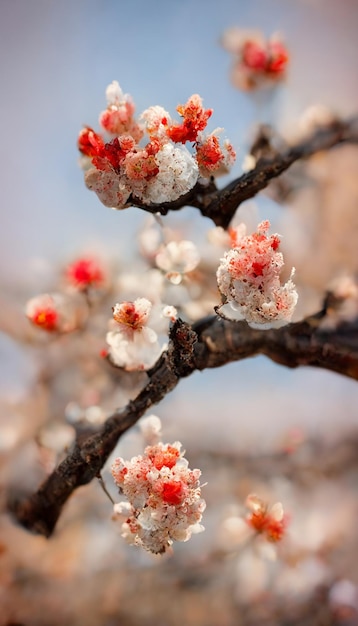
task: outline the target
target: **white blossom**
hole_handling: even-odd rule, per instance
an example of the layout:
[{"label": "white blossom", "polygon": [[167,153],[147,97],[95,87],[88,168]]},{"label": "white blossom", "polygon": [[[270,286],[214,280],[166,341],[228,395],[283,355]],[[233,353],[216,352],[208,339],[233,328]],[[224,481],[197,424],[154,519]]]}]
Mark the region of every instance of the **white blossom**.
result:
[{"label": "white blossom", "polygon": [[136,181],[133,181],[133,185],[134,193],[147,204],[152,203],[157,204],[174,201],[192,189],[197,181],[199,173],[197,162],[185,147],[178,147],[166,142],[154,157],[159,170],[158,174],[149,180],[143,189],[136,187]]},{"label": "white blossom", "polygon": [[106,87],[106,94],[107,104],[110,106],[119,106],[129,98],[128,94],[124,94],[118,82],[119,81],[113,81]]},{"label": "white blossom", "polygon": [[246,173],[252,170],[256,167],[256,158],[251,154],[246,154],[244,158],[242,165],[242,170],[245,174]]},{"label": "white blossom", "polygon": [[138,298],[133,302],[117,303],[113,309],[113,318],[110,331],[106,334],[106,340],[109,346],[109,357],[114,364],[129,371],[150,369],[158,359],[167,346],[166,341],[160,340],[158,335],[162,335],[167,338],[169,323],[175,319],[176,313],[175,308],[164,305],[153,306],[151,302],[145,298]]},{"label": "white blossom", "polygon": [[99,170],[92,166],[85,174],[85,183],[88,189],[94,191],[105,206],[115,209],[121,209],[125,208],[128,199],[131,193],[131,188],[129,182],[124,176],[120,176],[114,169],[109,169],[105,171]]},{"label": "white blossom", "polygon": [[161,420],[155,415],[149,415],[149,416],[142,418],[139,423],[140,430],[146,442],[150,445],[158,442],[161,435],[161,427],[162,429]]},{"label": "white blossom", "polygon": [[183,240],[178,242],[172,241],[162,246],[155,258],[156,263],[159,268],[165,271],[168,279],[175,284],[180,284],[183,275],[195,269],[200,261],[200,255],[198,250],[194,243],[186,240]]},{"label": "white blossom", "polygon": [[150,107],[143,112],[140,117],[140,121],[144,121],[147,132],[150,137],[158,139],[160,142],[165,143],[169,141],[169,138],[166,132],[168,127],[172,122],[170,115],[164,108],[158,105]]}]

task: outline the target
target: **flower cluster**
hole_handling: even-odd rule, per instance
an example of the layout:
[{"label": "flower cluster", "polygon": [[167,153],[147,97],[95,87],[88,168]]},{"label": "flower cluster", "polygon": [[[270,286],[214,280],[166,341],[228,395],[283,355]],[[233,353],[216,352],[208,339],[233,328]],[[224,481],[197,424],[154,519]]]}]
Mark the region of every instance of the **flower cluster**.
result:
[{"label": "flower cluster", "polygon": [[180,443],[166,444],[160,442],[146,447],[143,456],[137,456],[128,461],[117,458],[112,467],[112,475],[121,492],[129,502],[120,502],[114,506],[115,517],[122,522],[122,535],[131,545],[138,545],[155,554],[163,553],[172,545],[173,541],[187,541],[193,533],[201,532],[205,528],[200,524],[205,506],[205,501],[201,498],[200,479],[201,472],[197,469],[191,470],[182,452]]},{"label": "flower cluster", "polygon": [[108,355],[113,364],[129,371],[150,369],[166,347],[166,343],[160,343],[158,334],[167,334],[169,323],[175,321],[177,312],[173,306],[159,305],[153,307],[151,302],[145,298],[138,298],[133,302],[128,302],[117,303],[113,309],[113,318],[110,331],[107,333],[106,340],[109,346]]},{"label": "flower cluster", "polygon": [[[118,209],[122,209],[129,205],[132,199],[148,204],[158,204],[175,200],[192,189],[197,181],[199,173],[203,176],[210,176],[226,169],[234,162],[235,155],[232,145],[225,141],[222,148],[214,133],[207,138],[203,132],[212,113],[212,109],[204,109],[200,95],[192,95],[185,105],[180,105],[176,108],[183,119],[182,123],[173,122],[168,112],[159,106],[153,106],[143,112],[137,122],[134,117],[134,105],[129,95],[123,93],[118,83],[114,81],[106,90],[108,107],[100,116],[100,125],[110,136],[109,141],[89,127],[83,128],[78,137],[78,147],[83,156],[86,169],[85,180],[87,187],[96,192],[103,205]],[[191,154],[184,144],[191,141],[197,154]],[[146,133],[148,141],[144,144],[139,143]]]},{"label": "flower cluster", "polygon": [[236,158],[236,154],[231,144],[228,140],[224,140],[223,146],[221,146],[217,135],[223,130],[219,128],[208,135],[200,133],[196,144],[196,158],[198,163],[200,175],[204,177],[217,176],[221,174],[226,174],[234,163]]},{"label": "flower cluster", "polygon": [[93,257],[86,256],[77,258],[64,269],[64,289],[55,293],[38,295],[29,300],[26,305],[26,315],[32,324],[50,333],[67,333],[79,328],[86,320],[88,316],[88,301],[85,296],[91,290],[100,290],[105,286],[107,279],[105,270],[101,263]]},{"label": "flower cluster", "polygon": [[220,263],[217,273],[218,286],[225,303],[217,308],[217,313],[224,318],[238,320],[246,320],[251,327],[263,329],[278,327],[287,324],[290,320],[297,302],[298,296],[291,278],[284,284],[280,284],[280,273],[284,264],[282,253],[278,251],[280,239],[277,234],[267,236],[270,223],[266,220],[259,224],[257,232],[250,235],[245,235],[242,225],[232,234],[233,248],[225,254]]},{"label": "flower cluster", "polygon": [[232,83],[236,87],[245,91],[251,91],[259,88],[272,86],[283,79],[285,76],[289,59],[288,52],[283,42],[276,36],[272,36],[270,39],[266,40],[260,32],[252,32],[243,31],[238,28],[232,28],[224,33],[222,41],[224,48],[234,55],[234,59],[231,74]]}]

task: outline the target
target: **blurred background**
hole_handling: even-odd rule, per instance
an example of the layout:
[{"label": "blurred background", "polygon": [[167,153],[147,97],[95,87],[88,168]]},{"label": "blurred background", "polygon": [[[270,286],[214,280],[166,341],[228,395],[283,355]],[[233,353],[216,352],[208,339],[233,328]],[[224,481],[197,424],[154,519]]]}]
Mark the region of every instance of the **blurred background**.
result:
[{"label": "blurred background", "polygon": [[[288,137],[300,135],[299,120],[308,106],[321,103],[343,118],[358,112],[357,44],[358,6],[356,0],[171,0],[127,0],[2,0],[0,4],[1,130],[1,226],[0,235],[1,291],[0,340],[2,413],[0,423],[3,482],[33,488],[46,472],[46,462],[27,441],[33,440],[52,402],[36,391],[40,353],[21,343],[22,312],[27,298],[50,287],[57,269],[83,251],[92,251],[125,267],[136,251],[136,235],[146,216],[136,208],[118,213],[106,208],[84,187],[76,146],[78,131],[85,124],[98,128],[98,113],[105,108],[105,87],[114,79],[133,96],[138,112],[156,103],[172,112],[193,93],[199,93],[214,112],[210,129],[222,125],[239,154],[229,178],[238,175],[257,123],[269,123]],[[164,440],[181,440],[193,465],[203,462],[208,483],[207,532],[178,548],[172,560],[154,558],[125,547],[110,518],[110,504],[95,484],[77,492],[53,539],[34,538],[16,526],[5,512],[0,525],[0,624],[32,626],[65,624],[148,625],[204,624],[208,626],[282,623],[278,608],[291,600],[287,612],[293,615],[295,598],[301,598],[301,606],[330,607],[327,593],[344,580],[342,611],[334,608],[335,621],[304,621],[314,610],[286,624],[356,624],[357,586],[355,520],[358,504],[353,482],[357,470],[350,446],[337,449],[338,442],[354,440],[357,423],[358,388],[355,382],[334,374],[308,368],[291,372],[260,357],[187,378],[157,409],[164,423]],[[257,216],[269,219],[284,236],[288,267],[295,265],[303,315],[317,310],[327,284],[340,273],[357,273],[357,156],[354,148],[345,148],[313,161],[309,174],[316,186],[303,190],[283,206],[266,195],[254,200]],[[223,545],[220,530],[223,519],[242,504],[248,492],[258,489],[270,499],[286,500],[291,513],[296,548],[288,548],[281,573],[278,564],[267,563],[246,549],[240,557]],[[265,102],[234,89],[229,80],[231,59],[219,42],[224,31],[232,26],[282,34],[292,57],[286,82]],[[300,447],[295,478],[289,477],[286,466],[264,463],[287,444]],[[186,208],[171,223],[194,233],[212,226]],[[120,454],[139,453],[142,443],[136,430],[120,442]],[[332,454],[344,468],[341,473],[314,464]],[[250,611],[258,598],[272,621]]]}]

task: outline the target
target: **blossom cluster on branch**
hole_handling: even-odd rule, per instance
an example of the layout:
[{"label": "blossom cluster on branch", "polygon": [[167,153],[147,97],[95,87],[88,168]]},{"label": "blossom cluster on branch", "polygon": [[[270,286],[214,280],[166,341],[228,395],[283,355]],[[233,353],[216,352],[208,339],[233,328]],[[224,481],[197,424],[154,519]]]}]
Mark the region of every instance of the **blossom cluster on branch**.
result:
[{"label": "blossom cluster on branch", "polygon": [[[193,94],[184,105],[178,105],[177,110],[182,118],[182,123],[174,122],[167,111],[162,106],[153,106],[144,111],[137,121],[134,116],[135,107],[131,97],[123,92],[118,83],[114,81],[106,88],[107,109],[101,113],[99,120],[101,126],[108,135],[108,141],[100,134],[88,127],[83,128],[78,137],[78,147],[83,156],[82,163],[85,169],[85,181],[88,188],[94,191],[105,206],[121,210],[130,204],[130,197],[137,199],[145,204],[157,204],[174,201],[192,189],[200,176],[207,177],[227,172],[235,159],[235,152],[231,144],[225,140],[221,146],[218,136],[221,129],[217,129],[210,134],[204,133],[208,120],[212,114],[212,109],[204,109],[200,95]],[[186,143],[191,143],[194,149],[193,154],[185,147]]]},{"label": "blossom cluster on branch", "polygon": [[256,232],[251,235],[245,235],[245,227],[241,226],[232,233],[232,249],[223,256],[217,272],[218,287],[224,299],[224,304],[215,308],[217,313],[226,319],[235,320],[246,320],[251,327],[265,329],[278,327],[288,323],[291,318],[299,296],[292,281],[293,269],[290,278],[285,284],[281,285],[280,274],[284,263],[282,253],[278,251],[280,240],[279,234],[267,235],[270,224],[267,220],[260,223]]},{"label": "blossom cluster on branch", "polygon": [[[193,533],[201,532],[205,528],[200,524],[205,506],[205,501],[201,498],[200,473],[198,469],[190,470],[179,442],[168,444],[160,442],[145,447],[144,454],[125,461],[118,457],[112,465],[112,475],[117,485],[127,500],[114,505],[115,519],[121,521],[122,536],[131,544],[139,545],[156,554],[166,552],[174,541],[187,541]],[[158,429],[158,418],[151,416],[146,419],[146,432],[152,428]]]}]

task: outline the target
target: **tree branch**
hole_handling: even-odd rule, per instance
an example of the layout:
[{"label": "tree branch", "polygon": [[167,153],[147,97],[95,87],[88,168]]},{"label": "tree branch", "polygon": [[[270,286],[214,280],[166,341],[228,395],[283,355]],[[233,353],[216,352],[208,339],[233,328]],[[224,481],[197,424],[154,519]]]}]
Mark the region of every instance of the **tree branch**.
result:
[{"label": "tree branch", "polygon": [[276,362],[292,368],[302,365],[309,365],[327,369],[358,380],[358,319],[353,322],[342,324],[333,330],[323,330],[319,323],[326,313],[322,312],[303,321],[274,330],[264,331],[252,329],[244,322],[230,322],[214,316],[199,321],[191,327],[179,319],[172,327],[168,349],[148,374],[149,382],[135,399],[124,408],[115,412],[105,423],[100,431],[76,443],[73,449],[36,492],[25,500],[9,505],[19,522],[30,530],[47,536],[51,535],[65,503],[75,489],[89,482],[97,476],[122,435],[152,406],[159,403],[167,394],[175,388],[179,380],[197,370],[219,367],[226,364],[259,354],[264,354]]},{"label": "tree branch", "polygon": [[279,176],[298,160],[307,158],[321,151],[327,150],[344,143],[358,144],[358,117],[356,116],[345,121],[335,120],[329,125],[317,128],[311,136],[275,155],[271,158],[260,158],[254,169],[234,180],[221,190],[217,190],[214,180],[207,184],[199,181],[192,190],[175,201],[156,205],[146,205],[133,196],[130,201],[132,205],[151,213],[159,213],[166,216],[170,211],[176,211],[186,206],[191,206],[198,209],[202,215],[212,220],[216,226],[227,228],[240,204],[249,199],[268,186],[271,180]]}]

